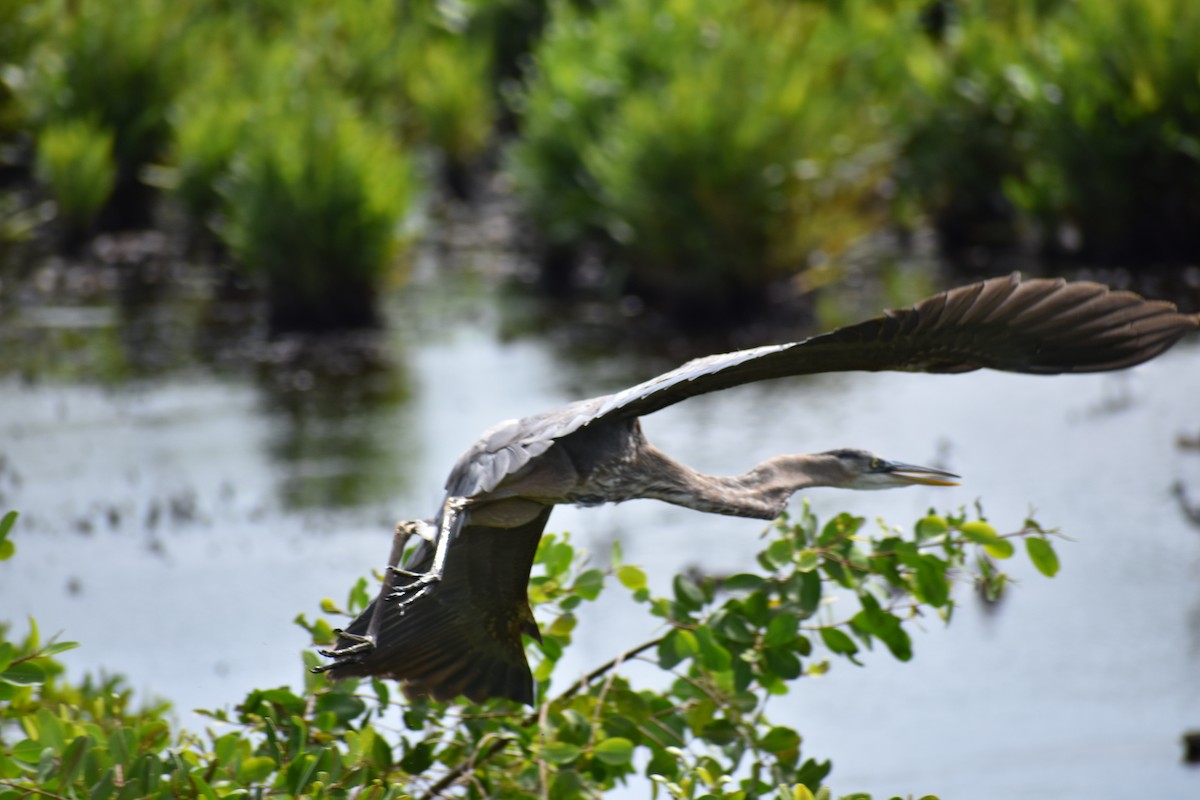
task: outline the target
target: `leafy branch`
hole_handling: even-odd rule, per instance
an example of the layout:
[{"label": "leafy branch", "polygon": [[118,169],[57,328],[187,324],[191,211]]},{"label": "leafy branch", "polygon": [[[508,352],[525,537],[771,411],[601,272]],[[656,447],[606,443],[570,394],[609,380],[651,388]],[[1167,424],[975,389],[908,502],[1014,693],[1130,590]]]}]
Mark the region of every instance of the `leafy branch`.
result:
[{"label": "leafy branch", "polygon": [[[1038,570],[1050,576],[1059,568],[1049,531],[1030,520],[1002,535],[977,513],[927,514],[907,534],[842,513],[821,525],[806,505],[794,519],[782,519],[768,529],[758,560],[760,571],[721,576],[675,576],[667,593],[655,593],[645,572],[614,552],[610,565],[599,569],[563,535],[546,535],[538,551],[529,594],[543,628],[543,642],[530,645],[541,702],[532,713],[504,699],[480,705],[394,700],[394,688],[383,680],[330,682],[307,673],[302,691],[286,687],[255,689],[236,709],[205,711],[214,724],[203,737],[169,731],[164,706],[134,710],[119,683],[66,685],[52,657],[70,644],[39,645],[35,626],[25,644],[0,643],[0,798],[83,794],[102,798],[271,796],[381,800],[454,796],[548,799],[601,795],[642,773],[656,795],[671,798],[779,798],[828,799],[830,762],[802,757],[800,732],[769,720],[769,699],[791,691],[797,679],[824,674],[842,658],[856,664],[878,644],[900,661],[913,657],[910,622],[932,612],[949,623],[956,603],[954,586],[974,583],[985,595],[1002,592],[1007,582],[998,565],[1014,555],[1018,538]],[[660,635],[637,644],[554,692],[582,604],[596,600],[615,583],[662,626]],[[652,687],[634,685],[625,668],[632,661],[654,664],[664,678]],[[352,612],[366,605],[370,594],[365,579],[352,588],[347,606]],[[329,622],[296,619],[320,643],[332,636]],[[323,602],[325,613],[342,613],[332,601]],[[317,662],[316,654],[304,653],[307,667]]]}]

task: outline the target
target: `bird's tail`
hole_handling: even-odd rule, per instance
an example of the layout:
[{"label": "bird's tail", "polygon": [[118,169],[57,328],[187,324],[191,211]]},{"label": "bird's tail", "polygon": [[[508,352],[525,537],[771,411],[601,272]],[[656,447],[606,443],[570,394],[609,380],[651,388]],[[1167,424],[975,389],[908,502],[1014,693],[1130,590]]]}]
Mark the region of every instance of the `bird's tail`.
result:
[{"label": "bird's tail", "polygon": [[[477,703],[491,697],[503,697],[531,705],[534,700],[533,678],[524,651],[522,634],[541,640],[527,600],[527,578],[545,519],[538,519],[527,535],[522,529],[465,528],[450,542],[443,577],[428,593],[401,609],[391,600],[384,609],[374,648],[340,658],[326,670],[333,679],[370,676],[395,678],[409,699],[427,695],[444,702],[462,694]],[[367,633],[378,598],[345,629],[350,634],[361,636]],[[424,571],[430,562],[432,548],[422,544],[408,562],[412,571]],[[393,586],[400,587],[412,579],[396,575]],[[353,640],[340,637],[336,648],[349,647]]]}]

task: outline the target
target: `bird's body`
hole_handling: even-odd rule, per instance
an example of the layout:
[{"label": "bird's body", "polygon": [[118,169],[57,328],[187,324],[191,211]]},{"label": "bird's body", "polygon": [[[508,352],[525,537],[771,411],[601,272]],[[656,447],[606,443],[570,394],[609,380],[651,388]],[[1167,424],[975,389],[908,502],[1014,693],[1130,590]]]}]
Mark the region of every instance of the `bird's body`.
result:
[{"label": "bird's body", "polygon": [[428,537],[387,581],[383,592],[342,634],[325,669],[335,678],[368,675],[396,677],[408,694],[448,699],[461,694],[478,701],[496,695],[532,704],[532,680],[520,635],[538,636],[525,592],[534,554],[554,504],[588,505],[649,497],[706,512],[766,519],[777,517],[796,490],[818,485],[865,489],[925,483],[946,485],[951,473],[889,461],[857,449],[774,457],[739,476],[709,476],[677,462],[645,440],[638,418],[693,396],[775,377],[847,370],[895,370],[952,373],[984,368],[1038,374],[1103,371],[1133,366],[1157,355],[1200,324],[1198,317],[1179,314],[1172,305],[1090,283],[1038,280],[1022,282],[1015,275],[955,289],[899,311],[800,342],[705,357],[634,387],[493,427],[457,461],[448,479],[446,500],[432,523],[414,527]]}]

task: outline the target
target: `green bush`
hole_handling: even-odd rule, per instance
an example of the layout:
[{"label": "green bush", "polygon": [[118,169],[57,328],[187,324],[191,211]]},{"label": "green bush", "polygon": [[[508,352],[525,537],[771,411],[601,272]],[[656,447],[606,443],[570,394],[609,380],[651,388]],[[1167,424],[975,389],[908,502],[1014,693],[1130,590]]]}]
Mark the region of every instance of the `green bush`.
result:
[{"label": "green bush", "polygon": [[[777,522],[758,559],[761,570],[720,579],[677,576],[668,595],[653,595],[643,570],[622,562],[617,550],[608,568],[591,567],[565,536],[547,535],[540,544],[528,595],[542,620],[543,642],[531,645],[541,701],[534,714],[507,700],[461,705],[417,700],[393,710],[393,688],[382,680],[330,682],[308,673],[301,693],[285,687],[253,690],[236,709],[205,712],[222,725],[202,736],[172,732],[162,705],[137,710],[119,679],[68,684],[53,656],[73,644],[40,644],[35,625],[22,643],[10,642],[0,626],[0,800],[39,794],[109,798],[247,797],[366,798],[433,797],[461,786],[466,796],[520,798],[599,796],[641,774],[656,784],[656,794],[672,798],[828,800],[830,763],[801,754],[801,733],[766,716],[770,698],[788,692],[800,675],[819,675],[877,645],[902,662],[914,656],[907,626],[936,616],[949,622],[954,611],[953,583],[973,578],[992,596],[1006,585],[995,563],[1014,555],[1013,537],[1025,538],[1027,553],[1041,573],[1053,575],[1059,566],[1047,533],[1029,519],[1015,534],[1001,535],[983,520],[928,514],[906,535],[842,513],[822,526],[805,508],[796,523]],[[614,578],[648,615],[661,620],[663,633],[626,651],[582,678],[555,673],[585,602],[597,599]],[[667,680],[663,689],[637,688],[622,668],[634,659],[656,663]],[[296,618],[320,644],[333,640],[329,623],[312,623]],[[351,591],[350,610],[362,608],[369,598],[365,579]],[[305,653],[305,665],[316,665],[316,654]]]},{"label": "green bush", "polygon": [[89,227],[110,196],[116,179],[116,167],[113,156],[114,136],[112,131],[86,119],[76,119],[51,124],[40,131],[37,142],[37,173],[40,180],[47,185],[56,202],[59,217],[69,237],[78,235]]},{"label": "green bush", "polygon": [[1103,3],[1080,3],[1067,5],[1047,29],[1052,46],[1038,77],[1044,88],[1035,95],[1032,108],[1037,150],[1023,179],[1009,194],[1046,232],[1045,240],[1052,250],[1115,262],[1192,262],[1200,257],[1200,48],[1200,4],[1184,0],[1114,0]]},{"label": "green bush", "polygon": [[401,39],[404,89],[415,139],[433,145],[442,155],[449,171],[450,184],[459,196],[466,196],[465,173],[489,142],[495,115],[494,97],[488,77],[491,55],[485,42],[469,36],[442,34],[433,31]]},{"label": "green bush", "polygon": [[437,4],[425,1],[399,4],[388,0],[352,0],[334,5],[314,4],[298,15],[292,36],[315,54],[306,70],[311,81],[319,70],[320,80],[334,86],[377,122],[395,129],[409,146],[423,146],[441,154],[449,164],[464,170],[485,148],[496,113],[489,75],[490,42],[470,26],[472,8],[465,5]]},{"label": "green bush", "polygon": [[1187,0],[1116,0],[1104,4],[1013,0],[1000,4],[959,4],[961,12],[942,40],[913,52],[909,72],[924,92],[908,127],[902,183],[934,219],[945,243],[952,247],[1035,245],[1047,253],[1129,264],[1194,260],[1200,252],[1200,108],[1200,8]]},{"label": "green bush", "polygon": [[117,227],[148,225],[150,195],[139,182],[140,169],[165,157],[170,139],[168,110],[184,79],[184,65],[180,43],[186,16],[180,5],[164,0],[132,0],[117,5],[101,0],[65,4],[53,35],[47,37],[38,75],[30,93],[41,125],[85,117],[114,132],[113,153],[118,168],[114,199],[113,225]]},{"label": "green bush", "polygon": [[219,231],[246,271],[263,276],[269,286],[272,328],[313,330],[363,326],[375,322],[374,298],[379,284],[395,263],[401,240],[401,228],[417,187],[410,161],[391,136],[360,118],[352,105],[329,91],[310,89],[308,95],[272,95],[250,117],[226,187],[227,216]]},{"label": "green bush", "polygon": [[[227,181],[230,167],[244,137],[248,121],[268,90],[266,86],[259,88],[258,74],[272,64],[275,49],[262,47],[257,39],[226,20],[207,23],[204,32],[194,32],[189,40],[189,51],[193,59],[204,63],[195,80],[178,96],[171,113],[174,133],[172,163],[177,173],[173,182],[174,192],[190,215],[204,226],[212,226],[222,210],[221,186]],[[258,58],[252,62],[245,53],[258,50]]]},{"label": "green bush", "polygon": [[1036,146],[1031,131],[1031,106],[1043,87],[1036,77],[1034,61],[1045,20],[1034,3],[1020,1],[964,11],[940,40],[916,39],[906,63],[914,85],[913,103],[905,119],[904,157],[898,173],[902,196],[931,217],[944,247],[953,253],[972,247],[1011,248],[1020,243],[1025,228],[1007,190],[1023,174]]},{"label": "green bush", "polygon": [[859,3],[839,14],[815,4],[718,0],[680,0],[667,6],[618,1],[590,15],[561,6],[536,53],[536,73],[522,101],[524,116],[521,140],[512,148],[511,167],[519,195],[551,245],[572,246],[590,239],[604,241],[628,275],[618,281],[682,312],[728,312],[760,300],[771,281],[803,270],[814,252],[836,255],[882,219],[877,189],[890,172],[891,147],[881,89],[896,82],[896,70],[884,66],[899,55],[891,32],[897,16]]},{"label": "green bush", "polygon": [[[29,78],[31,55],[53,20],[53,10],[50,5],[39,0],[3,0],[0,4],[0,144],[16,136],[26,125],[26,110],[21,95],[21,89]],[[0,166],[12,160],[0,151]]]}]

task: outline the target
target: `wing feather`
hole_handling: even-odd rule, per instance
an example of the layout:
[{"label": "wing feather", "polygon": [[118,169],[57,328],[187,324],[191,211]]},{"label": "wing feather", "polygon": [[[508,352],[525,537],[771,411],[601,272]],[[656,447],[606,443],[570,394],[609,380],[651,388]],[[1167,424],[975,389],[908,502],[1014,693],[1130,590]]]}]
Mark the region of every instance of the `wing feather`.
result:
[{"label": "wing feather", "polygon": [[[450,541],[443,579],[426,595],[400,613],[386,608],[375,648],[363,655],[348,657],[328,671],[333,679],[371,675],[395,678],[409,697],[428,695],[443,701],[462,694],[476,701],[497,695],[532,705],[533,682],[520,633],[531,623],[526,590],[534,554],[552,508],[548,507],[536,519],[515,529],[495,529],[471,525],[467,509],[464,527]],[[432,548],[423,542],[406,564],[412,571],[427,571],[432,559]],[[346,628],[350,634],[365,634],[375,606],[373,602]],[[402,586],[409,578],[395,576],[394,587]],[[340,648],[351,643],[343,638],[336,644]]]},{"label": "wing feather", "polygon": [[1015,274],[952,289],[921,301],[908,308],[885,311],[881,316],[801,341],[697,358],[674,370],[614,394],[581,401],[570,406],[497,426],[459,460],[446,486],[452,494],[470,495],[492,491],[504,478],[549,448],[554,441],[605,419],[639,417],[705,393],[774,378],[827,372],[891,370],[957,374],[983,368],[1030,374],[1082,373],[1122,369],[1151,359],[1200,326],[1200,318],[1178,313],[1171,303],[1144,299],[1130,292],[1111,290],[1102,284],[1051,279],[1022,280]]}]

